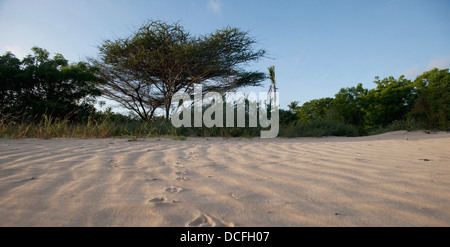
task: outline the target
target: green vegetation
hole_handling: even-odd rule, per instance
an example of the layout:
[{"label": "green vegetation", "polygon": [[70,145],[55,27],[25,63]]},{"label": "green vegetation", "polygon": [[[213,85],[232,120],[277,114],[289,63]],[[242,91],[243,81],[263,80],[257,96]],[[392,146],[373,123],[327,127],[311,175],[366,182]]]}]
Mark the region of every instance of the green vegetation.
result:
[{"label": "green vegetation", "polygon": [[26,116],[31,122],[34,117],[40,118],[43,114],[51,118],[85,118],[95,112],[92,102],[97,95],[98,97],[101,93],[97,87],[103,80],[95,75],[96,69],[83,62],[75,64],[68,64],[68,61],[60,54],[56,54],[53,59],[49,59],[49,52],[35,46],[32,50],[34,54],[26,57],[21,61],[12,54],[8,52],[0,58],[0,118],[2,122],[8,121],[7,116]]},{"label": "green vegetation", "polygon": [[360,82],[356,87],[343,88],[332,98],[325,98],[308,101],[299,107],[296,100],[289,105],[291,115],[287,113],[280,114],[282,123],[291,123],[289,130],[287,136],[297,132],[302,132],[298,135],[314,136],[315,133],[327,135],[360,135],[375,134],[397,130],[416,130],[420,129],[443,130],[450,130],[450,76],[449,69],[434,69],[424,73],[411,82],[402,75],[397,79],[390,77],[381,80],[377,76],[374,81],[376,88],[369,90],[364,88]]},{"label": "green vegetation", "polygon": [[[194,98],[194,84],[201,83],[203,93],[232,91],[247,86],[257,86],[265,79],[271,79],[269,93],[276,93],[275,67],[268,67],[268,74],[256,71],[247,71],[244,66],[251,62],[255,62],[264,57],[266,50],[252,48],[257,42],[245,32],[230,27],[197,37],[192,36],[177,23],[169,24],[158,21],[150,21],[142,26],[130,38],[104,41],[100,47],[99,58],[70,64],[60,53],[51,58],[48,51],[37,47],[32,49],[33,53],[20,60],[9,52],[0,57],[0,137],[13,138],[33,137],[40,138],[101,138],[122,136],[134,140],[145,137],[170,136],[177,140],[184,140],[188,137],[259,137],[263,127],[226,127],[175,128],[168,119],[173,95],[178,92],[186,92]],[[422,74],[412,81],[402,77],[375,78],[376,88],[365,89],[360,82],[355,87],[343,88],[332,98],[313,99],[300,106],[299,101],[294,101],[288,105],[289,110],[279,109],[280,122],[279,137],[322,136],[354,136],[375,134],[395,130],[450,130],[450,69],[433,69]],[[100,94],[115,101],[134,114],[128,116],[112,113],[111,108],[101,113],[93,106]],[[156,109],[164,109],[164,116],[155,116]],[[246,109],[246,126],[249,121],[248,105]],[[235,104],[235,121],[237,113]]]},{"label": "green vegetation", "polygon": [[413,109],[410,115],[415,119],[424,127],[430,129],[437,129],[450,130],[450,74],[448,69],[442,70],[434,69],[424,73],[416,78],[414,82],[414,92],[416,95],[416,101],[414,102]]},{"label": "green vegetation", "polygon": [[289,125],[281,125],[280,130],[279,137],[311,137],[334,136],[346,136],[353,137],[358,136],[358,130],[351,126],[330,121],[324,120],[316,120],[307,122],[299,123],[293,123]]},{"label": "green vegetation", "polygon": [[45,115],[38,121],[32,122],[16,118],[15,121],[4,121],[0,122],[0,138],[41,138],[45,139],[54,138],[96,138],[119,137],[125,137],[134,140],[140,138],[163,137],[163,136],[172,137],[176,140],[184,140],[188,137],[255,137],[260,135],[260,128],[220,128],[216,127],[210,128],[205,127],[199,128],[176,128],[168,121],[164,121],[165,117],[156,117],[151,121],[144,121],[140,119],[112,113],[96,113],[89,117],[83,121],[71,121],[68,119],[63,119],[55,118]]},{"label": "green vegetation", "polygon": [[253,49],[256,41],[245,32],[238,29],[229,27],[198,37],[193,36],[177,23],[171,24],[159,21],[150,21],[141,26],[130,38],[104,41],[100,48],[99,59],[90,59],[91,63],[99,69],[99,75],[105,79],[105,83],[101,87],[103,95],[119,103],[125,108],[132,111],[145,121],[149,121],[153,116],[156,109],[165,108],[165,116],[168,120],[173,96],[178,92],[193,93],[195,84],[201,84],[203,93],[214,92],[224,92],[248,86],[261,86],[260,82],[266,78],[264,73],[256,71],[246,71],[243,66],[261,59],[266,52],[262,49]]}]

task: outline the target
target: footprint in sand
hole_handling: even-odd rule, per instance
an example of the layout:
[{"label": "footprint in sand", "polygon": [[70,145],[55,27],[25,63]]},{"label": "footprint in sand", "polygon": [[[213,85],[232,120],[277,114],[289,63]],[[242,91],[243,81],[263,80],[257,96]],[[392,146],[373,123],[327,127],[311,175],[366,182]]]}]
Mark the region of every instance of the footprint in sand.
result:
[{"label": "footprint in sand", "polygon": [[[149,200],[148,202],[154,203],[157,204],[163,204],[168,203],[168,202],[167,198],[163,196],[164,197],[157,197]],[[180,203],[180,201],[174,200],[173,199],[172,203]]]},{"label": "footprint in sand", "polygon": [[187,164],[184,162],[176,161],[178,162],[175,162],[174,166],[178,168],[182,168]]},{"label": "footprint in sand", "polygon": [[176,181],[190,181],[191,179],[189,177],[183,176],[188,174],[186,172],[182,172],[180,171],[175,173],[178,177],[176,179]]},{"label": "footprint in sand", "polygon": [[202,214],[194,220],[189,223],[188,226],[203,227],[211,226],[215,226],[215,222],[208,216],[204,214]]},{"label": "footprint in sand", "polygon": [[198,154],[194,152],[190,152],[189,151],[188,156],[189,154],[188,159],[193,160],[198,160],[197,155]]},{"label": "footprint in sand", "polygon": [[215,218],[209,216],[205,214],[202,214],[195,219],[187,224],[187,226],[196,227],[234,227],[234,224],[232,223],[225,223]]},{"label": "footprint in sand", "polygon": [[188,181],[192,180],[188,177],[180,176],[182,177],[178,177],[177,176],[176,181]]},{"label": "footprint in sand", "polygon": [[241,197],[237,194],[235,192],[231,192],[230,195],[231,197],[237,200],[239,200]]},{"label": "footprint in sand", "polygon": [[166,192],[175,193],[180,193],[183,189],[179,187],[173,186],[166,188],[165,192],[166,190]]},{"label": "footprint in sand", "polygon": [[164,197],[157,197],[149,200],[149,202],[156,203],[163,203],[167,201],[167,198],[163,196]]}]

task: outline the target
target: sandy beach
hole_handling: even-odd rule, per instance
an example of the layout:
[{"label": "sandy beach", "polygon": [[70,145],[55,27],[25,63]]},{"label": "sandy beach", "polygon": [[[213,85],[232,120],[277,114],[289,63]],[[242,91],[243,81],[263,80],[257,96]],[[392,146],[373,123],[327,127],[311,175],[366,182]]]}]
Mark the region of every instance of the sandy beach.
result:
[{"label": "sandy beach", "polygon": [[443,132],[428,134],[422,131],[413,132],[399,131],[375,136],[350,138],[346,137],[276,139],[214,138],[191,138],[181,141],[165,138],[156,138],[133,141],[122,139],[0,139],[0,226],[365,226],[450,226],[450,134]]}]

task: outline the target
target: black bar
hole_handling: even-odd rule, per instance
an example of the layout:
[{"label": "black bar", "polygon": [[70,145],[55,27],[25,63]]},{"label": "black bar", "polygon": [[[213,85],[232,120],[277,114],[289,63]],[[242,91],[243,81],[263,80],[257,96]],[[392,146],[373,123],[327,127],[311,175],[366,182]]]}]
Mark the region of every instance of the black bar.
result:
[{"label": "black bar", "polygon": [[28,228],[15,227],[11,228],[0,228],[0,234],[4,243],[11,241],[15,244],[22,245],[28,243],[35,245],[50,245],[67,246],[68,244],[76,246],[95,245],[104,246],[110,244],[117,246],[161,246],[174,246],[178,247],[189,246],[237,246],[241,247],[292,246],[317,246],[342,244],[355,246],[405,244],[416,244],[424,243],[429,246],[445,243],[450,235],[450,228],[421,228],[417,227],[407,228],[378,228],[374,227],[364,228],[330,228],[274,227],[204,228],[170,227],[138,228],[131,227],[119,228],[113,227],[109,228],[87,227],[74,228],[70,227],[54,228]]}]

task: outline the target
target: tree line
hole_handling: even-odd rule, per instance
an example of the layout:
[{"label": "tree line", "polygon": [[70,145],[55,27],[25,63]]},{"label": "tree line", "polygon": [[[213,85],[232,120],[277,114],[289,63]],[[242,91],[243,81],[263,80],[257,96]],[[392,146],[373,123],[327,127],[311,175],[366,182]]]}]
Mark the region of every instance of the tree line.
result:
[{"label": "tree line", "polygon": [[[44,49],[37,47],[32,48],[32,53],[21,60],[9,52],[0,57],[0,123],[15,121],[35,122],[41,120],[43,116],[77,122],[84,121],[99,113],[93,105],[100,96],[113,100],[145,122],[155,121],[155,113],[157,109],[163,109],[165,120],[170,117],[172,98],[177,92],[186,92],[194,99],[194,85],[202,84],[202,93],[235,91],[241,88],[251,86],[261,86],[264,79],[271,79],[270,92],[276,92],[275,77],[275,68],[270,66],[268,76],[265,72],[248,70],[248,65],[266,57],[266,50],[257,47],[257,41],[246,32],[236,28],[228,27],[203,35],[192,35],[178,23],[170,23],[149,20],[128,37],[102,41],[98,48],[99,52],[97,57],[90,57],[85,62],[70,63],[59,53],[50,58],[50,53]],[[390,77],[382,79],[375,77],[376,87],[369,90],[358,84],[353,87],[343,88],[333,97],[312,100],[299,105],[299,101],[294,101],[288,106],[290,111],[280,110],[281,129],[285,136],[303,136],[305,129],[327,129],[332,131],[316,132],[321,134],[344,135],[362,135],[397,122],[411,123],[422,128],[450,130],[450,80],[449,69],[434,69],[424,73],[411,81],[402,76],[397,79]]]},{"label": "tree line", "polygon": [[298,101],[291,102],[288,106],[290,112],[284,112],[283,121],[293,123],[305,123],[317,121],[329,121],[348,125],[357,128],[361,135],[376,129],[384,128],[397,122],[407,122],[419,128],[442,130],[450,130],[450,76],[449,69],[441,69],[435,68],[418,76],[413,80],[406,79],[403,75],[396,79],[392,76],[381,79],[376,76],[374,82],[376,87],[372,89],[367,89],[360,83],[352,87],[343,88],[332,98],[328,97],[309,101],[300,106]]}]

